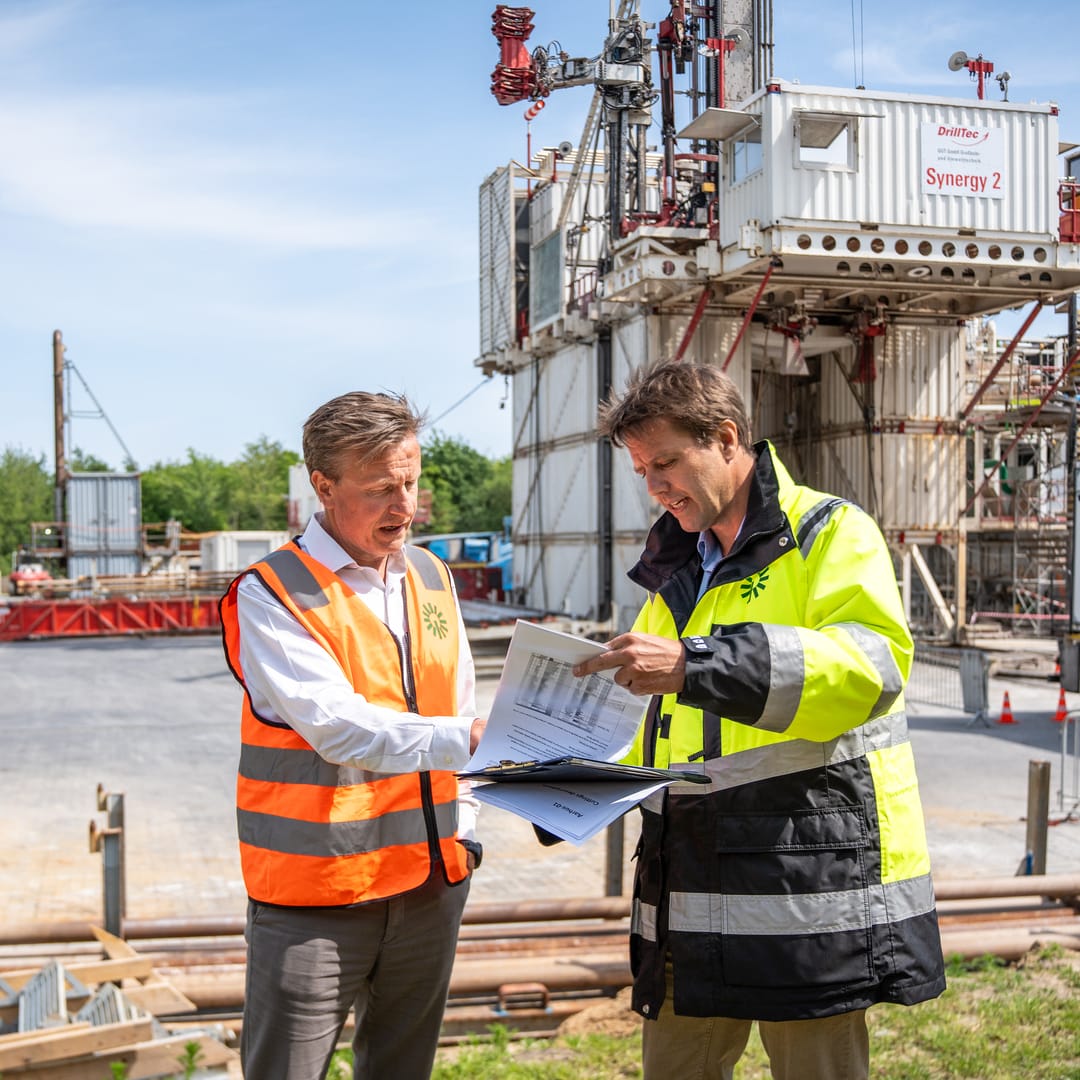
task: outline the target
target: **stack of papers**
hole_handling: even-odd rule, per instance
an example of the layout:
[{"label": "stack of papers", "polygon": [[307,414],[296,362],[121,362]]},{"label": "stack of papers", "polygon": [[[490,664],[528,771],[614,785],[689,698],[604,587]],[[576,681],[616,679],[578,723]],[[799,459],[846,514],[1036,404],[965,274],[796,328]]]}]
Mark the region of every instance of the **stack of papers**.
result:
[{"label": "stack of papers", "polygon": [[516,626],[483,737],[462,776],[474,780],[474,794],[479,800],[512,812],[572,843],[581,844],[656,791],[675,782],[707,783],[707,776],[684,769],[665,770],[619,764],[633,742],[649,699],[635,696],[615,682],[611,670],[575,679],[571,666],[605,649],[604,645],[520,620]]}]

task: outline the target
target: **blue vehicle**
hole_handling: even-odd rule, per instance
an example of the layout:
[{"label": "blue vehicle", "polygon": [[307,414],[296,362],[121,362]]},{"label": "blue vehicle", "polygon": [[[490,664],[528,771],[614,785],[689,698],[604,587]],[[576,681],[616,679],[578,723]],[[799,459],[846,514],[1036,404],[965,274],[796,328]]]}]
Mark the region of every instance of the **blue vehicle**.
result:
[{"label": "blue vehicle", "polygon": [[513,587],[512,548],[508,520],[502,531],[474,531],[424,535],[413,538],[411,543],[428,549],[449,564],[460,599],[483,599],[504,602],[511,600]]}]

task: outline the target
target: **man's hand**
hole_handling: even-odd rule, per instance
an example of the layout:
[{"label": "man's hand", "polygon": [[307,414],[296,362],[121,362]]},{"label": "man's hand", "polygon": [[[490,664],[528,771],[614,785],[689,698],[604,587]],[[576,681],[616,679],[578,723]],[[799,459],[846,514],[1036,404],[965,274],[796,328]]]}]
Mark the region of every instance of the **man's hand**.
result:
[{"label": "man's hand", "polygon": [[469,750],[470,754],[474,753],[486,727],[486,719],[476,718],[471,725]]},{"label": "man's hand", "polygon": [[627,633],[608,641],[606,651],[574,666],[573,674],[578,677],[617,667],[613,680],[638,696],[678,692],[683,689],[685,678],[685,654],[681,642],[660,636],[637,633]]}]

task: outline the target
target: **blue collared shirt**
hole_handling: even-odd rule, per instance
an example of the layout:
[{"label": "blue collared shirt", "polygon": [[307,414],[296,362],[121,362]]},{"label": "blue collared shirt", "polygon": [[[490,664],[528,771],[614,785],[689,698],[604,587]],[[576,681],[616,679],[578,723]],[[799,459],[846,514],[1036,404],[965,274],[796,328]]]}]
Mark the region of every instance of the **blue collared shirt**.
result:
[{"label": "blue collared shirt", "polygon": [[[713,573],[724,559],[725,554],[719,541],[711,530],[705,530],[699,534],[697,549],[702,562],[702,576],[697,598],[699,601],[709,587]],[[741,533],[742,524],[738,532]]]}]

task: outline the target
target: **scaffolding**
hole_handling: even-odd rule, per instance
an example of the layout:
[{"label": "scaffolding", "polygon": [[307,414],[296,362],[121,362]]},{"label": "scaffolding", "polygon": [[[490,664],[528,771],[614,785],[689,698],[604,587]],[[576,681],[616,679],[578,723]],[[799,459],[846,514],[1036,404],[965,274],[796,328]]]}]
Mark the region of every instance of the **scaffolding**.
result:
[{"label": "scaffolding", "polygon": [[[1068,468],[1074,394],[1072,374],[1063,370],[1069,359],[1065,337],[1020,342],[993,379],[974,415],[968,474],[972,489],[980,476],[990,476],[984,491],[972,501],[965,524],[967,539],[967,638],[1001,635],[1057,638],[1069,625],[1067,582],[1070,547]],[[972,336],[971,371],[982,383],[1006,344],[993,336],[992,322]]]}]

